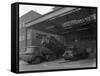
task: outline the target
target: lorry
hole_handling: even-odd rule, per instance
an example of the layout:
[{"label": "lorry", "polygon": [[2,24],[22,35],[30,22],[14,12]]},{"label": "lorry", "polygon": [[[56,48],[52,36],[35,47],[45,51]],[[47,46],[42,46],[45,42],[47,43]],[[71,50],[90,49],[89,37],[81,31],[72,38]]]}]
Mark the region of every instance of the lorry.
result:
[{"label": "lorry", "polygon": [[21,55],[21,59],[30,64],[36,64],[41,62],[42,59],[41,55],[42,56],[40,52],[40,47],[38,46],[31,46],[27,47],[25,52]]},{"label": "lorry", "polygon": [[76,47],[72,46],[74,47],[68,47],[65,51],[63,55],[63,58],[66,60],[73,60],[71,61],[75,60],[84,59],[89,57],[89,53],[88,53],[86,48],[81,48],[83,47],[79,48],[81,47]]}]

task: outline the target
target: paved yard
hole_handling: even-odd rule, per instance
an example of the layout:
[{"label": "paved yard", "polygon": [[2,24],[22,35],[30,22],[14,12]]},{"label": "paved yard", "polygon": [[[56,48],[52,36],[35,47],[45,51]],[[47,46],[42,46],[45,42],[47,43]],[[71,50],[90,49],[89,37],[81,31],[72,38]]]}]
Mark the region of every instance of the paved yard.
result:
[{"label": "paved yard", "polygon": [[90,67],[95,67],[96,65],[96,60],[94,59],[87,59],[75,61],[66,61],[62,59],[57,60],[48,62],[43,62],[39,64],[37,64],[33,65],[35,64],[31,65],[27,64],[26,62],[22,61],[19,62],[19,70],[22,71],[28,71],[41,70],[45,70],[58,69],[63,69],[76,68]]}]

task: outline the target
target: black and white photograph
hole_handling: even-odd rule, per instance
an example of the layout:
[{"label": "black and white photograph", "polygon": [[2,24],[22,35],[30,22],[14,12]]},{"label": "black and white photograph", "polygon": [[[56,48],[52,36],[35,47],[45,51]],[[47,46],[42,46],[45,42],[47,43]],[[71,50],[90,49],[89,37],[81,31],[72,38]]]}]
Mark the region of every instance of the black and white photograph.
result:
[{"label": "black and white photograph", "polygon": [[18,28],[18,51],[16,56],[18,62],[17,63],[19,72],[40,71],[44,71],[49,70],[47,71],[56,70],[63,70],[80,69],[97,68],[97,7],[79,6],[56,5],[44,4],[45,5],[33,4],[25,4],[19,3],[18,7],[18,21],[19,19]]}]

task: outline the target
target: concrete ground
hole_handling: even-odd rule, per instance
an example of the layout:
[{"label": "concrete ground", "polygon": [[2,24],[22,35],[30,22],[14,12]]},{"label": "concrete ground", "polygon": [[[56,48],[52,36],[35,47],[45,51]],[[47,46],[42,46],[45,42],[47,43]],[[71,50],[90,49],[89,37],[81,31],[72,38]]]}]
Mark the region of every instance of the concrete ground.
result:
[{"label": "concrete ground", "polygon": [[23,61],[19,61],[19,70],[22,71],[28,71],[41,70],[46,70],[59,69],[65,69],[74,68],[78,68],[91,67],[96,67],[96,59],[86,59],[75,61],[66,61],[63,59],[58,59],[58,60],[47,62],[43,62],[39,64],[35,64],[31,65]]}]

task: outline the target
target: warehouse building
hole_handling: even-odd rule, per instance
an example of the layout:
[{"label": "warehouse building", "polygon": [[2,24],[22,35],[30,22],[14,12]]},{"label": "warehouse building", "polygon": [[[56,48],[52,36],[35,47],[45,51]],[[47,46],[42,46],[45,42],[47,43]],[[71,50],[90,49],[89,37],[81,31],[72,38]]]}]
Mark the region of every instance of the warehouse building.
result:
[{"label": "warehouse building", "polygon": [[[96,48],[97,31],[96,16],[96,9],[92,8],[73,8],[63,7],[65,8],[60,8],[47,14],[40,17],[35,20],[31,20],[31,21],[25,23],[27,32],[26,35],[27,35],[26,42],[27,40],[26,45],[29,46],[39,46],[41,42],[42,38],[43,37],[48,35],[53,36],[59,41],[65,45],[70,45],[75,43],[75,41],[78,41],[80,45],[80,46],[85,47],[92,47]],[[69,12],[68,10],[69,8]]]}]

